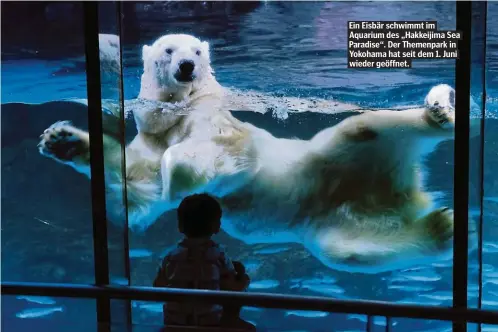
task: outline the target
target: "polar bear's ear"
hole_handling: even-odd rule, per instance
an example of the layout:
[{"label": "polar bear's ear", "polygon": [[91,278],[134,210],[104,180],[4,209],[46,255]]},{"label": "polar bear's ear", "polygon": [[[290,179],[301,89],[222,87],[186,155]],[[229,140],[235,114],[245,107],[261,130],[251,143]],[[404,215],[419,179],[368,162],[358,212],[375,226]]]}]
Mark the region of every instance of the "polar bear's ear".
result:
[{"label": "polar bear's ear", "polygon": [[149,56],[149,55],[151,47],[147,45],[144,45],[142,49],[142,60],[144,60],[150,57]]},{"label": "polar bear's ear", "polygon": [[209,48],[209,43],[205,41],[201,43],[202,51],[204,53],[209,56],[210,46]]}]

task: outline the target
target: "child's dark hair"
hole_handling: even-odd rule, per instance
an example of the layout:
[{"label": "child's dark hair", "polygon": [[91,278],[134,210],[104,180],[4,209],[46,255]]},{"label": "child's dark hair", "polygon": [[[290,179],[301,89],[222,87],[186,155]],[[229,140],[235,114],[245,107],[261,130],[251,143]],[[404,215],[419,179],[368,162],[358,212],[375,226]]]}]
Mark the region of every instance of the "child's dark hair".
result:
[{"label": "child's dark hair", "polygon": [[214,198],[207,194],[203,193],[204,194],[196,194],[185,197],[180,204],[177,210],[178,224],[179,230],[188,237],[195,238],[204,237],[208,237],[218,232],[220,227],[220,222],[222,215],[222,210],[220,204]]}]

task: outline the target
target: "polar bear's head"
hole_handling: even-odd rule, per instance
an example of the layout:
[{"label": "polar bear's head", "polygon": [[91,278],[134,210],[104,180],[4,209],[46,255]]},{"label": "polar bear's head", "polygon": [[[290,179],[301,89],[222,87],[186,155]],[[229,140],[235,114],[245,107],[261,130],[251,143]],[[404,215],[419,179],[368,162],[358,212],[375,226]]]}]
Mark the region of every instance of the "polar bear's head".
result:
[{"label": "polar bear's head", "polygon": [[198,39],[190,35],[182,34],[169,34],[161,37],[150,46],[144,44],[142,54],[144,65],[144,73],[142,76],[141,96],[145,98],[157,99],[158,98],[162,101],[176,101],[181,100],[191,93],[196,91],[206,78],[211,78],[213,72],[210,63],[209,44]]}]

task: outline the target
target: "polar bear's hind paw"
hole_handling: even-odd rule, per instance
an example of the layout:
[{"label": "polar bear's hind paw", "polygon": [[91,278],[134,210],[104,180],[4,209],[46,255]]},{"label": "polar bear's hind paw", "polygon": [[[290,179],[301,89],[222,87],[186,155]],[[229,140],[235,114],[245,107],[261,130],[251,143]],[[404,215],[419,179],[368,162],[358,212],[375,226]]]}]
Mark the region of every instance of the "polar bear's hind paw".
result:
[{"label": "polar bear's hind paw", "polygon": [[448,245],[448,241],[453,237],[454,225],[453,214],[453,210],[447,207],[442,207],[430,213],[423,218],[423,228],[429,238],[433,243],[437,250],[441,249],[445,249]]}]

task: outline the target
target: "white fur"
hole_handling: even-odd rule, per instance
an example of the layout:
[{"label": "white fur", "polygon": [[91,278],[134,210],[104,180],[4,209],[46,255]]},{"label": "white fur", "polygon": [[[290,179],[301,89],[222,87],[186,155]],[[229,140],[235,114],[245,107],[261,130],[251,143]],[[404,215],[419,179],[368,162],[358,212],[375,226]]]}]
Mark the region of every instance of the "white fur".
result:
[{"label": "white fur", "polygon": [[[146,108],[133,110],[139,133],[128,147],[126,155],[130,228],[142,230],[153,224],[160,214],[176,207],[182,198],[189,194],[204,191],[218,197],[224,208],[223,229],[229,234],[247,243],[297,242],[302,244],[317,258],[329,267],[360,272],[379,272],[447,253],[445,244],[451,235],[453,226],[451,210],[435,210],[427,217],[432,204],[429,196],[422,192],[418,169],[421,158],[433,151],[438,143],[453,137],[454,109],[450,96],[453,90],[446,86],[436,86],[426,97],[426,106],[402,111],[369,111],[349,118],[316,134],[311,140],[279,139],[264,130],[237,120],[224,108],[226,95],[214,77],[211,69],[208,44],[188,35],[168,35],[160,38],[150,46],[143,46],[144,70],[139,98],[171,103],[183,101],[188,113],[182,116],[163,108]],[[194,82],[179,83],[174,76],[180,61],[186,59],[195,61]],[[117,178],[119,173],[111,155],[118,144],[106,144],[107,170]],[[144,165],[157,166],[157,172],[146,173]],[[119,188],[119,180],[114,180],[108,187]],[[67,131],[75,132],[75,128],[65,127]]]}]

